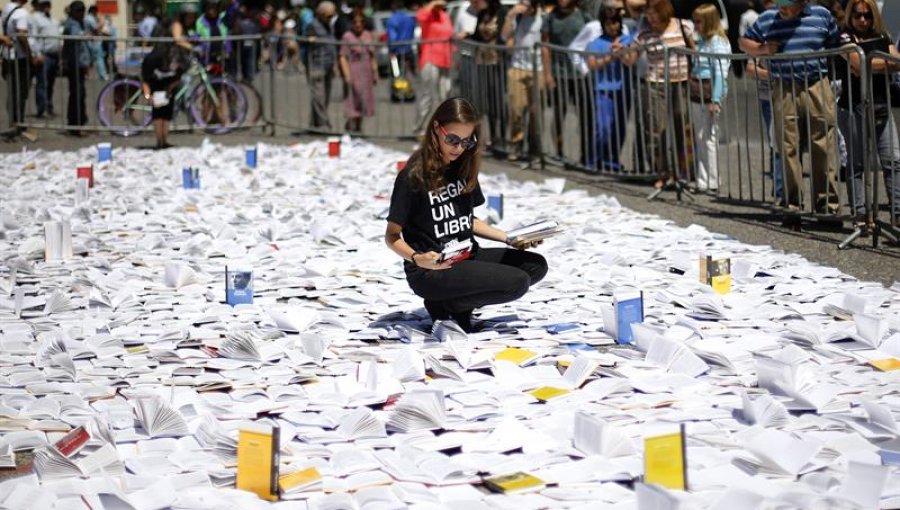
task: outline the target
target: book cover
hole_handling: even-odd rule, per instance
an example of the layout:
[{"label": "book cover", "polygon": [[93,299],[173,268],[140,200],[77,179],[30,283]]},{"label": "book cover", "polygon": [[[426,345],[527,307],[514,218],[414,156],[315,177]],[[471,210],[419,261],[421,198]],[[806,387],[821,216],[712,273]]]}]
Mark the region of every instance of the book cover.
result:
[{"label": "book cover", "polygon": [[200,189],[200,183],[199,168],[191,167],[184,167],[182,171],[183,181],[183,189]]},{"label": "book cover", "polygon": [[567,333],[576,332],[581,330],[581,326],[579,323],[569,322],[559,323],[549,325],[545,327],[548,333],[555,335],[563,334]]},{"label": "book cover", "polygon": [[730,292],[731,282],[731,264],[729,256],[720,255],[716,256],[708,255],[704,255],[700,256],[699,276],[701,282],[712,287],[714,291],[720,294],[725,294]]},{"label": "book cover", "polygon": [[87,443],[90,438],[90,434],[84,426],[79,426],[68,433],[54,444],[57,450],[65,456],[70,457],[79,451]]},{"label": "book cover", "polygon": [[279,487],[283,493],[292,492],[299,492],[306,490],[315,486],[321,482],[322,477],[319,471],[314,466],[309,468],[290,473],[279,477]]},{"label": "book cover", "polygon": [[570,390],[566,389],[549,386],[543,386],[533,390],[526,392],[542,402],[546,402],[570,393]]},{"label": "book cover", "polygon": [[487,208],[496,212],[497,218],[502,221],[503,217],[503,193],[497,193],[495,194],[489,194],[487,197]]},{"label": "book cover", "polygon": [[484,479],[485,486],[492,491],[507,494],[541,490],[545,487],[545,482],[534,476],[524,472],[517,472],[512,474],[492,477]]},{"label": "book cover", "polygon": [[656,484],[670,489],[687,490],[687,476],[684,431],[682,424],[678,431],[673,433],[647,437],[644,440],[644,483],[651,484]]},{"label": "book cover", "polygon": [[496,353],[495,358],[497,360],[501,360],[510,361],[520,366],[524,366],[538,358],[539,355],[535,352],[527,349],[514,348],[510,347]]},{"label": "book cover", "polygon": [[226,266],[225,276],[226,288],[226,303],[233,306],[239,304],[253,304],[253,277],[252,270],[246,269],[230,269]]},{"label": "book cover", "polygon": [[443,263],[448,262],[452,264],[470,258],[472,246],[471,240],[467,240],[463,241],[450,241],[442,250],[438,263]]},{"label": "book cover", "polygon": [[896,358],[883,358],[885,359],[870,360],[868,363],[879,370],[884,371],[891,371],[900,369],[900,359]]},{"label": "book cover", "polygon": [[621,344],[633,344],[634,340],[631,325],[634,323],[642,323],[644,319],[643,292],[631,293],[614,296],[614,308],[616,324],[616,343]]},{"label": "book cover", "polygon": [[278,500],[278,492],[279,440],[280,430],[277,425],[270,426],[254,425],[239,430],[237,453],[237,465],[236,488],[257,494],[260,498],[271,501]]},{"label": "book cover", "polygon": [[94,188],[94,179],[93,164],[81,164],[76,169],[76,178],[83,178],[88,179],[88,184],[89,188]]}]

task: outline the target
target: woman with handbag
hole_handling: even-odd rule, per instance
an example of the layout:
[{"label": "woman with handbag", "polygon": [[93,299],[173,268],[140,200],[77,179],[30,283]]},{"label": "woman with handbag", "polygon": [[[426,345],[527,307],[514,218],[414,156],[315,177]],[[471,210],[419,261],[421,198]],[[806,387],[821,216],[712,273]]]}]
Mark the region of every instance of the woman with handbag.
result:
[{"label": "woman with handbag", "polygon": [[693,11],[692,16],[695,28],[694,45],[698,53],[708,55],[696,57],[692,68],[690,88],[691,104],[691,118],[694,129],[696,152],[696,186],[699,191],[717,192],[719,183],[717,151],[718,139],[718,121],[722,102],[727,92],[727,80],[731,61],[727,57],[720,58],[712,57],[707,54],[731,55],[731,46],[721,25],[719,10],[715,5],[707,3],[699,6]]}]

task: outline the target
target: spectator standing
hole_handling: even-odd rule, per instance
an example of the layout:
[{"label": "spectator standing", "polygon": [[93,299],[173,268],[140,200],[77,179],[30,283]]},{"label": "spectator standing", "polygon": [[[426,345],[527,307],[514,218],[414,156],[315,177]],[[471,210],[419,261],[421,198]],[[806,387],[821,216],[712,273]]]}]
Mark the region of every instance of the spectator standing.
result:
[{"label": "spectator standing", "polygon": [[415,39],[415,32],[416,22],[415,18],[403,10],[403,0],[393,0],[391,6],[393,12],[389,18],[385,21],[388,42],[393,44],[388,48],[392,58],[396,58],[400,67],[400,74],[407,77],[410,73],[415,74],[415,55],[413,46],[409,44],[399,45],[395,45],[392,43],[411,41]]},{"label": "spectator standing", "polygon": [[488,6],[479,13],[473,40],[488,46],[480,46],[476,48],[474,57],[478,79],[475,82],[474,98],[477,109],[487,116],[487,124],[490,129],[490,146],[493,151],[504,151],[507,119],[505,95],[506,87],[505,57],[498,48],[504,44],[500,33],[508,13],[499,0],[489,0]]},{"label": "spectator standing", "polygon": [[[839,208],[836,180],[837,158],[836,150],[835,99],[828,74],[828,66],[825,58],[799,58],[793,60],[774,60],[769,63],[769,73],[773,80],[773,111],[776,146],[785,170],[785,206],[790,210],[802,210],[802,168],[800,159],[801,143],[800,132],[801,124],[809,129],[812,176],[813,209],[820,213],[837,212]],[[799,54],[837,47],[840,40],[838,28],[831,13],[823,7],[811,4],[804,0],[775,0],[778,9],[764,11],[741,39],[741,48],[752,57],[781,54]]]},{"label": "spectator standing", "polygon": [[[851,70],[850,76],[844,76],[844,85],[838,102],[840,126],[849,145],[848,156],[848,168],[850,175],[847,179],[848,194],[857,227],[866,229],[870,227],[865,216],[865,181],[863,177],[865,158],[870,157],[868,140],[863,139],[863,124],[867,119],[863,97],[863,84],[859,77],[862,61],[858,53],[852,52],[847,54]],[[888,91],[890,84],[890,73],[900,71],[900,66],[879,58],[871,59],[870,73],[875,132],[869,134],[869,138],[874,140],[878,159],[881,167],[891,210],[891,219],[894,226],[900,226],[900,140],[892,113]],[[843,44],[857,44],[865,52],[880,51],[900,58],[900,52],[893,44],[874,0],[850,0],[845,10]],[[837,70],[846,74],[846,66],[839,65]]]},{"label": "spectator standing", "polygon": [[[747,75],[756,78],[756,87],[765,134],[769,148],[770,156],[770,166],[769,171],[773,180],[773,193],[778,204],[782,204],[784,200],[783,183],[783,174],[780,156],[775,147],[774,126],[772,116],[772,97],[770,84],[771,79],[765,62],[754,59],[749,59],[746,66]],[[775,8],[774,0],[763,0],[764,10]],[[751,22],[747,26],[748,30],[758,17],[758,12]],[[743,37],[746,29],[739,34]]]},{"label": "spectator standing", "polygon": [[[474,52],[472,46],[463,44],[457,47],[455,66],[457,88],[460,95],[471,99],[476,95],[475,86],[477,79],[474,58]],[[478,22],[478,14],[487,7],[488,0],[470,0],[469,5],[457,13],[453,28],[455,40],[461,41],[471,38],[475,33]]]},{"label": "spectator standing", "polygon": [[316,18],[309,24],[307,36],[309,45],[306,66],[311,99],[311,126],[315,129],[332,130],[328,112],[328,106],[331,94],[331,89],[337,58],[337,42],[333,34],[333,21],[336,15],[336,5],[329,0],[324,0],[317,5],[316,12]]},{"label": "spectator standing", "polygon": [[598,157],[597,165],[602,169],[617,171],[621,169],[619,154],[624,140],[628,115],[628,101],[626,84],[627,76],[623,67],[623,63],[631,65],[636,58],[636,54],[632,52],[623,53],[623,49],[629,46],[635,38],[631,35],[623,34],[622,16],[617,9],[601,8],[599,15],[602,29],[602,35],[589,44],[585,50],[599,55],[589,55],[588,60],[588,67],[595,71],[594,82],[594,97],[596,114],[596,153]]},{"label": "spectator standing", "polygon": [[[673,53],[668,54],[668,75],[665,49],[690,47],[693,36],[693,25],[676,18],[671,0],[657,0],[649,2],[645,14],[645,24],[637,39],[646,49],[646,74],[644,84],[641,89],[641,100],[644,110],[643,126],[644,144],[650,152],[658,179],[655,184],[656,189],[673,183],[678,177],[685,178],[688,173],[686,158],[686,137],[689,71],[689,62],[686,56]],[[676,159],[676,168],[671,167],[669,159],[671,153]],[[673,133],[668,131],[670,114]],[[674,140],[676,146],[670,147],[669,140]]]},{"label": "spectator standing", "polygon": [[53,94],[56,78],[59,72],[60,27],[58,22],[51,17],[51,0],[35,0],[35,10],[31,18],[32,51],[41,56],[43,64],[35,67],[35,95],[36,117],[41,118],[46,116],[51,118],[55,117],[53,101]]},{"label": "spectator standing", "polygon": [[137,31],[139,37],[148,38],[152,37],[157,28],[159,20],[154,10],[148,13],[141,8],[136,8],[135,15],[138,18]]},{"label": "spectator standing", "polygon": [[30,66],[42,65],[41,56],[33,54],[28,37],[29,25],[29,16],[25,8],[26,0],[13,0],[0,11],[0,24],[2,24],[3,33],[10,39],[2,51],[2,74],[7,83],[7,107],[11,130],[3,134],[5,138],[11,139],[21,134],[28,139],[36,139],[36,134],[18,125],[24,121],[24,115],[30,84]]},{"label": "spectator standing", "polygon": [[419,71],[421,82],[417,104],[417,118],[415,132],[416,136],[423,136],[425,132],[428,118],[436,105],[442,103],[449,93],[451,85],[449,72],[452,60],[450,40],[453,36],[453,25],[447,12],[445,0],[432,0],[417,11],[416,18],[421,29],[421,39],[419,59]]},{"label": "spectator standing", "polygon": [[[569,53],[544,47],[542,51],[545,84],[553,110],[553,134],[559,157],[563,157],[564,122],[569,103],[575,104],[578,110],[581,157],[581,164],[587,167],[593,166],[595,159],[593,152],[595,126],[592,88],[589,75],[581,76],[573,65]],[[577,7],[577,0],[558,0],[557,5],[548,15],[542,27],[542,41],[546,44],[567,48],[591,19]]]},{"label": "spectator standing", "polygon": [[228,36],[229,29],[225,21],[225,13],[221,12],[216,0],[204,0],[203,7],[205,12],[197,20],[195,27],[196,34],[200,38],[204,56],[203,61],[207,64],[211,63],[224,64],[232,50],[231,41],[221,39]]},{"label": "spectator standing", "polygon": [[103,53],[106,60],[106,69],[114,76],[118,74],[118,68],[116,62],[116,52],[118,36],[118,31],[114,24],[110,15],[105,15],[103,19],[105,34],[107,38],[103,43]]},{"label": "spectator standing", "polygon": [[75,136],[87,136],[86,132],[78,129],[87,123],[85,79],[91,67],[93,59],[90,48],[90,42],[86,37],[90,35],[84,22],[86,11],[85,4],[80,0],[75,0],[68,6],[68,18],[64,21],[63,35],[72,37],[64,40],[62,51],[63,70],[68,82],[67,124],[69,128],[68,134]]},{"label": "spectator standing", "polygon": [[[730,62],[727,58],[701,56],[696,59],[693,67],[691,79],[691,95],[692,121],[694,129],[696,152],[696,185],[699,191],[718,191],[719,176],[718,171],[718,122],[722,103],[727,93],[727,84]],[[692,15],[695,28],[695,42],[697,52],[707,54],[731,55],[731,47],[721,23],[719,12],[715,5],[707,3],[701,5],[694,10]]]},{"label": "spectator standing", "polygon": [[340,65],[345,88],[344,99],[344,114],[346,121],[345,130],[353,132],[362,132],[362,117],[372,117],[375,113],[374,87],[378,79],[378,72],[373,43],[375,38],[370,31],[365,28],[366,17],[361,13],[356,13],[353,18],[350,30],[344,33],[342,40],[345,44],[340,47]]},{"label": "spectator standing", "polygon": [[172,92],[179,82],[182,75],[189,65],[189,49],[184,47],[183,27],[180,21],[176,20],[160,36],[173,38],[173,42],[164,41],[155,43],[153,50],[143,60],[141,68],[142,87],[145,100],[152,106],[151,115],[154,128],[157,149],[165,149],[171,147],[168,141],[169,125],[173,116],[174,106]]},{"label": "spectator standing", "polygon": [[92,65],[96,71],[98,78],[102,81],[107,81],[109,78],[105,64],[105,60],[103,52],[103,42],[100,38],[105,36],[104,32],[104,28],[100,20],[97,16],[97,7],[93,4],[88,10],[85,16],[84,21],[85,28],[90,35],[95,37],[96,39],[90,41],[90,46],[91,56],[93,60]]},{"label": "spectator standing", "polygon": [[261,30],[256,17],[246,6],[240,6],[239,11],[237,24],[239,33],[246,38],[239,42],[239,68],[242,80],[250,85],[256,77],[259,57],[259,38],[249,38],[261,35]]},{"label": "spectator standing", "polygon": [[536,82],[539,88],[543,89],[541,75],[543,61],[539,58],[535,61],[532,57],[532,47],[541,40],[542,26],[544,19],[540,3],[529,0],[521,0],[508,13],[503,26],[501,37],[507,41],[507,45],[518,48],[512,52],[508,71],[510,122],[510,144],[509,159],[515,161],[525,156],[524,148],[525,136],[525,113],[527,109],[528,143],[528,152],[532,155],[538,154],[540,147],[537,122],[539,103],[531,94]]}]

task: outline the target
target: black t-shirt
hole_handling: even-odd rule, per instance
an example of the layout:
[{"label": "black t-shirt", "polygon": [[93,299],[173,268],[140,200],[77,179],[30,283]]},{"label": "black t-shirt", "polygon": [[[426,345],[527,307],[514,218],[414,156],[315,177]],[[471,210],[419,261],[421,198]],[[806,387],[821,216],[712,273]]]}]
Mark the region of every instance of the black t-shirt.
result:
[{"label": "black t-shirt", "polygon": [[451,241],[472,239],[474,244],[472,229],[474,208],[484,203],[485,199],[478,184],[472,192],[465,192],[466,181],[459,177],[458,165],[452,165],[446,172],[447,185],[430,192],[414,189],[409,179],[410,169],[418,162],[412,161],[397,175],[391,199],[390,211],[387,220],[401,226],[403,238],[414,250],[421,252],[434,251],[440,253],[445,245]]},{"label": "black t-shirt", "polygon": [[[842,82],[841,96],[838,101],[839,106],[846,109],[862,105],[862,94],[860,78],[852,73],[847,62],[839,58],[836,61],[836,75]],[[891,38],[885,34],[869,39],[864,39],[844,31],[841,35],[841,44],[856,44],[867,54],[876,51],[888,53],[892,42]],[[876,105],[883,105],[888,103],[887,91],[889,75],[882,73],[872,74],[872,102]],[[850,96],[850,88],[852,88],[852,102]]]}]

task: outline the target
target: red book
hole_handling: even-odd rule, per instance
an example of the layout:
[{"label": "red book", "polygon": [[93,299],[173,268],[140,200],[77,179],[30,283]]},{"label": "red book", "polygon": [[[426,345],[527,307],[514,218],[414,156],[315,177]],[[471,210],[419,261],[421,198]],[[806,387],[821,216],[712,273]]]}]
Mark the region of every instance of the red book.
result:
[{"label": "red book", "polygon": [[79,451],[87,442],[90,438],[90,434],[84,426],[79,426],[71,431],[53,445],[65,456],[70,457]]},{"label": "red book", "polygon": [[89,183],[89,188],[93,188],[94,184],[93,175],[93,165],[89,164],[77,166],[76,174],[76,178],[84,178],[88,179]]}]

